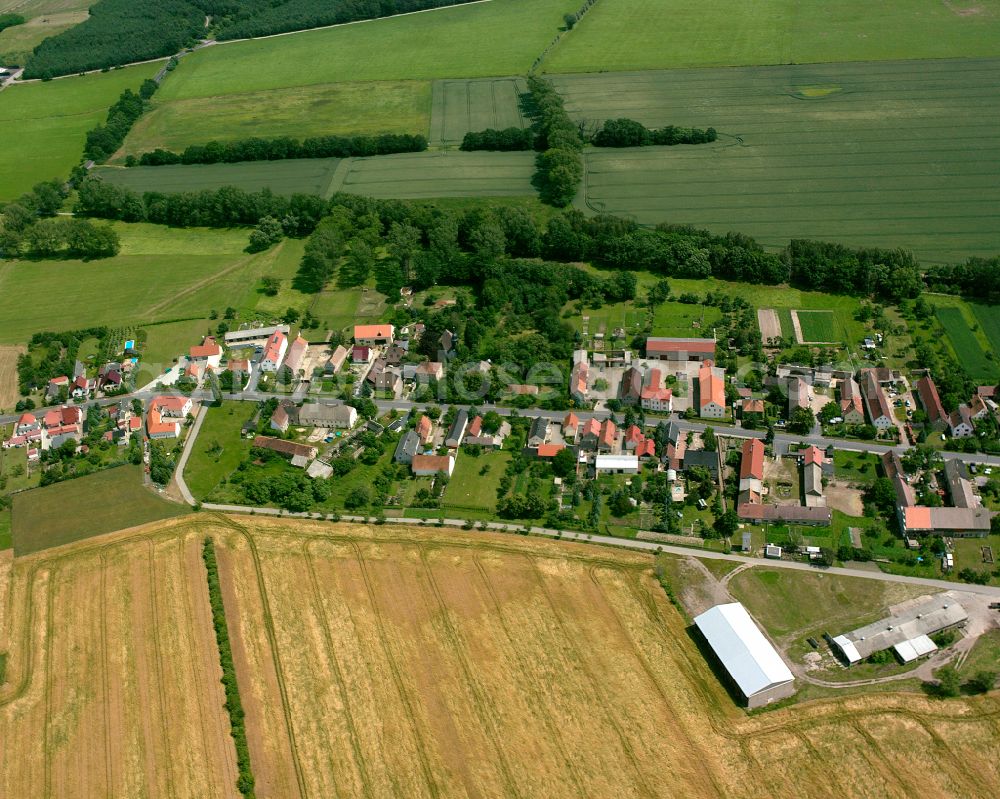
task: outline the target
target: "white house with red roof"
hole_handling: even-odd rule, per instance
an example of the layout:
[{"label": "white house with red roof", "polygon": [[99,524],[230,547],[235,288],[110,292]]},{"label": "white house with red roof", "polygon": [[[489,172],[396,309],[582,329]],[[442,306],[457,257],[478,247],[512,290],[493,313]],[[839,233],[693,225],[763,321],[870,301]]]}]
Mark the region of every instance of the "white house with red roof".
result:
[{"label": "white house with red roof", "polygon": [[146,423],[147,434],[150,439],[174,438],[179,437],[183,420],[192,410],[192,402],[189,397],[170,395],[162,395],[153,398],[149,404]]},{"label": "white house with red roof", "polygon": [[299,371],[303,368],[305,357],[309,347],[308,343],[300,334],[296,338],[289,347],[284,365],[289,369],[294,376],[298,376]]},{"label": "white house with red roof", "polygon": [[709,359],[704,361],[698,372],[698,384],[699,388],[698,405],[699,416],[706,418],[724,418],[726,411],[725,386],[722,369],[715,368],[713,360]]},{"label": "white house with red roof", "polygon": [[372,325],[356,325],[354,329],[354,341],[356,345],[369,346],[387,345],[392,343],[394,339],[395,329],[393,325],[389,324],[376,324]]},{"label": "white house with red roof", "polygon": [[281,364],[288,347],[288,343],[287,336],[282,331],[278,330],[269,336],[267,343],[260,361],[260,371],[273,373],[277,371]]},{"label": "white house with red roof", "polygon": [[222,348],[217,342],[214,337],[209,336],[204,338],[201,344],[190,348],[189,353],[189,363],[194,364],[202,364],[204,368],[218,368],[221,362]]},{"label": "white house with red roof", "polygon": [[649,371],[648,383],[642,389],[640,395],[640,404],[643,409],[655,412],[670,413],[672,409],[672,390],[663,386],[661,369],[654,368]]}]

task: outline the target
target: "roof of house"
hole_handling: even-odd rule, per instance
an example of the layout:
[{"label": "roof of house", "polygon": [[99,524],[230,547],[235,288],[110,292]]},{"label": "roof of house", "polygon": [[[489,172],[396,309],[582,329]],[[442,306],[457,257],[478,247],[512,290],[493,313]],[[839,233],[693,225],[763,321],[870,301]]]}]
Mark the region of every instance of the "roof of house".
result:
[{"label": "roof of house", "polygon": [[161,410],[167,410],[176,413],[182,413],[186,407],[190,405],[190,399],[182,396],[172,395],[160,395],[150,399],[150,406],[155,407]]},{"label": "roof of house", "polygon": [[398,459],[402,456],[414,456],[419,448],[420,444],[419,436],[413,431],[409,430],[406,434],[399,439],[393,456]]},{"label": "roof of house", "polygon": [[353,407],[340,402],[330,404],[316,402],[304,403],[298,412],[299,419],[305,422],[319,422],[321,427],[323,422],[344,423],[350,424],[356,416],[357,411]]},{"label": "roof of house", "polygon": [[292,457],[299,456],[303,456],[307,458],[315,456],[316,447],[268,436],[259,436],[254,437],[253,446],[272,450]]},{"label": "roof of house", "polygon": [[545,458],[554,457],[559,452],[565,449],[565,445],[561,444],[547,443],[543,443],[537,447],[537,455],[541,458]]},{"label": "roof of house", "polygon": [[625,441],[633,443],[638,443],[644,441],[645,437],[641,428],[633,424],[626,429],[625,436]]},{"label": "roof of house", "polygon": [[222,349],[214,337],[206,337],[201,344],[190,348],[189,354],[192,359],[202,359],[221,355]]},{"label": "roof of house", "polygon": [[816,464],[821,465],[825,459],[825,454],[821,449],[813,445],[811,445],[801,452],[803,459],[803,464],[806,465]]},{"label": "roof of house", "polygon": [[472,437],[475,437],[480,435],[482,428],[482,416],[478,415],[473,418],[468,427],[467,434]]},{"label": "roof of house", "polygon": [[307,341],[299,335],[292,343],[288,349],[285,361],[285,365],[294,372],[298,370],[301,366],[302,361],[309,346]]},{"label": "roof of house", "polygon": [[37,423],[36,417],[29,413],[23,413],[18,420],[18,426],[28,425],[32,425]]},{"label": "roof of house", "polygon": [[592,417],[584,423],[584,427],[581,433],[582,436],[592,435],[596,437],[600,436],[601,429],[601,425],[600,421]]},{"label": "roof of house", "polygon": [[421,415],[418,421],[416,429],[421,438],[425,438],[429,435],[433,428],[433,422],[427,415]]},{"label": "roof of house", "polygon": [[716,606],[694,618],[694,622],[742,693],[748,698],[773,686],[790,682],[795,678],[776,650],[764,636],[742,604],[730,603]]},{"label": "roof of house", "polygon": [[534,418],[531,425],[529,436],[531,439],[536,437],[544,439],[548,435],[549,425],[549,421],[546,417],[540,416]]},{"label": "roof of house", "polygon": [[350,352],[344,345],[338,345],[337,347],[328,360],[327,363],[334,367],[335,370],[339,370],[343,365],[347,358]]},{"label": "roof of house", "polygon": [[740,518],[758,521],[777,521],[828,524],[832,521],[832,514],[829,508],[823,507],[810,507],[798,505],[770,505],[745,503],[738,506],[737,511]]},{"label": "roof of house", "polygon": [[717,342],[713,339],[689,338],[675,338],[649,337],[646,343],[646,353],[665,353],[676,352],[714,354]]},{"label": "roof of house", "polygon": [[968,478],[963,465],[958,460],[949,460],[945,462],[944,469],[949,486],[949,492],[953,506],[960,508],[971,508],[977,506],[976,498],[971,482]]},{"label": "roof of house", "polygon": [[381,338],[388,339],[393,337],[394,330],[392,325],[386,324],[376,324],[372,325],[356,325],[354,328],[354,339],[379,339]]},{"label": "roof of house", "polygon": [[874,420],[881,418],[893,419],[892,410],[878,379],[877,369],[863,369],[862,374],[862,393],[870,418]]},{"label": "roof of house", "polygon": [[683,463],[685,469],[696,467],[703,467],[707,468],[714,473],[718,471],[719,465],[719,456],[718,452],[712,452],[704,450],[692,450],[688,449],[684,452]]},{"label": "roof of house", "polygon": [[703,408],[712,402],[720,407],[725,407],[725,389],[723,380],[716,374],[711,360],[705,360],[699,370],[698,376],[699,384],[699,407]]},{"label": "roof of house", "polygon": [[614,422],[609,419],[607,419],[602,423],[599,438],[599,442],[608,446],[612,446],[617,436],[617,428]]},{"label": "roof of house", "polygon": [[934,382],[929,375],[920,378],[916,384],[919,397],[922,405],[929,418],[932,423],[941,420],[947,420],[947,415],[940,400],[937,388]]},{"label": "roof of house", "polygon": [[762,439],[752,438],[746,440],[742,447],[742,454],[740,468],[740,479],[750,478],[763,479],[763,469],[765,450],[765,446]]},{"label": "roof of house", "polygon": [[575,413],[569,412],[565,417],[562,425],[564,430],[575,429],[579,427],[579,419]]},{"label": "roof of house", "polygon": [[636,449],[636,455],[643,457],[647,456],[651,457],[655,456],[656,449],[655,448],[655,442],[651,437],[639,443]]},{"label": "roof of house", "polygon": [[419,454],[413,456],[412,465],[414,471],[437,471],[450,472],[452,458],[448,455],[429,455]]},{"label": "roof of house", "polygon": [[282,354],[282,349],[285,345],[287,338],[285,334],[278,329],[269,337],[262,360],[276,364],[279,362]]},{"label": "roof of house", "polygon": [[765,414],[765,407],[763,399],[749,399],[744,401],[742,408],[744,414],[749,413],[754,413]]},{"label": "roof of house", "polygon": [[913,506],[904,509],[904,530],[918,532],[932,531],[990,532],[992,512],[984,508],[944,507],[933,507]]}]

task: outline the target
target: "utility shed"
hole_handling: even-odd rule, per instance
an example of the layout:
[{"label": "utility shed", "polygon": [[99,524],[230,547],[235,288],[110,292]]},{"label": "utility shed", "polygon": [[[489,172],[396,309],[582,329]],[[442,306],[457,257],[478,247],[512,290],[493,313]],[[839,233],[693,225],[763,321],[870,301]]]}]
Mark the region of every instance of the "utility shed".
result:
[{"label": "utility shed", "polygon": [[695,624],[745,699],[749,708],[756,708],[795,694],[794,678],[788,667],[740,603],[730,603],[715,606],[694,619]]}]

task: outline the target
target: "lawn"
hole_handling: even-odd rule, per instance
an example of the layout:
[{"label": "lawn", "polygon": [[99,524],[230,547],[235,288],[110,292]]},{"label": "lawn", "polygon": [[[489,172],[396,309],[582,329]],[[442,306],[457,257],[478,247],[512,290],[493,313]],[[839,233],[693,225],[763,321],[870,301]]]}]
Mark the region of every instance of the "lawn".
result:
[{"label": "lawn", "polygon": [[575,329],[592,336],[598,333],[604,334],[606,339],[610,339],[616,327],[624,329],[626,337],[631,337],[643,328],[647,313],[645,308],[637,307],[634,302],[607,303],[598,308],[584,307],[581,312],[577,310],[578,303],[574,301],[567,304],[562,315]]},{"label": "lawn", "polygon": [[839,449],[835,449],[834,454],[834,475],[835,479],[859,483],[871,483],[877,476],[878,457],[872,453],[864,452],[855,452]]},{"label": "lawn", "polygon": [[206,48],[190,55],[163,85],[158,102],[348,81],[415,80],[482,77],[524,74],[564,24],[563,14],[579,9],[580,0],[496,0],[409,16],[376,20],[342,27]]},{"label": "lawn", "polygon": [[427,134],[430,126],[431,84],[427,81],[394,81],[390,82],[355,82],[263,90],[188,99],[162,101],[155,97],[153,107],[133,128],[114,161],[121,161],[124,156],[164,148],[179,152],[189,145],[251,137],[291,136],[300,140],[310,136],[398,133]]},{"label": "lawn", "polygon": [[197,500],[205,500],[220,481],[233,473],[247,453],[247,443],[241,438],[242,425],[257,411],[253,403],[229,402],[217,407],[209,407],[185,469],[184,476],[188,486]]},{"label": "lawn", "polygon": [[837,342],[843,340],[843,335],[838,331],[833,311],[807,311],[801,310],[797,312],[804,342],[811,343],[824,343]]},{"label": "lawn", "polygon": [[15,557],[118,530],[186,513],[188,508],[168,502],[143,486],[142,468],[137,466],[122,466],[83,477],[20,493],[13,498],[13,533]]},{"label": "lawn", "polygon": [[[733,230],[752,235],[767,247],[779,248],[793,238],[821,239],[853,246],[904,247],[928,263],[952,263],[970,256],[991,256],[1000,250],[1000,129],[986,121],[983,110],[996,108],[995,87],[1000,80],[1000,59],[830,64],[562,76],[554,79],[572,117],[591,128],[605,118],[627,116],[651,126],[674,125],[717,128],[720,138],[713,144],[625,149],[589,148],[585,151],[586,179],[576,202],[581,209],[631,216],[643,224],[687,223],[721,234]],[[944,136],[941,131],[961,129],[961,138]]]},{"label": "lawn", "polygon": [[653,335],[671,337],[696,337],[711,336],[714,325],[721,319],[722,313],[718,308],[701,305],[687,304],[668,300],[655,309],[653,321]]},{"label": "lawn", "polygon": [[986,380],[995,379],[999,371],[995,361],[991,361],[972,329],[976,322],[968,318],[962,307],[958,306],[936,307],[936,315],[944,330],[958,360],[972,378]]},{"label": "lawn", "polygon": [[441,504],[445,508],[494,512],[496,507],[496,494],[500,481],[511,458],[511,453],[504,451],[491,451],[475,457],[462,453],[458,457],[454,472],[444,493]]},{"label": "lawn", "polygon": [[151,77],[157,69],[156,65],[147,64],[106,73],[12,86],[4,90],[0,107],[0,129],[6,132],[0,152],[0,201],[14,199],[40,181],[55,178],[65,179],[82,156],[85,132],[105,119],[108,108],[126,88],[138,89],[143,79]]},{"label": "lawn", "polygon": [[995,4],[966,0],[943,3],[936,0],[903,0],[874,4],[858,0],[830,3],[796,0],[759,0],[753,3],[734,3],[727,0],[711,0],[695,4],[674,0],[600,0],[543,63],[544,70],[563,72],[632,70],[710,65],[747,65],[987,56],[1000,54],[1000,15]]},{"label": "lawn", "polygon": [[138,342],[140,353],[140,367],[136,386],[142,386],[170,368],[179,356],[187,354],[190,347],[200,343],[202,339],[211,329],[211,323],[204,318],[151,325],[145,327],[140,335],[145,337]]},{"label": "lawn", "polygon": [[[247,230],[172,229],[156,225],[114,223],[123,244],[119,256],[87,262],[72,259],[44,261],[0,261],[0,343],[24,342],[37,331],[74,329],[98,325],[121,326],[179,319],[205,319],[201,332],[208,326],[207,318],[213,309],[221,315],[229,305],[246,315],[279,313],[291,305],[303,311],[312,298],[290,288],[301,257],[303,241],[287,240],[269,250],[252,256],[245,253]],[[280,297],[270,298],[259,292],[259,280],[265,275],[273,275],[283,280]],[[50,291],[52,285],[72,286],[72,302],[67,302],[65,293]],[[23,296],[32,296],[32,302],[23,302]]]}]

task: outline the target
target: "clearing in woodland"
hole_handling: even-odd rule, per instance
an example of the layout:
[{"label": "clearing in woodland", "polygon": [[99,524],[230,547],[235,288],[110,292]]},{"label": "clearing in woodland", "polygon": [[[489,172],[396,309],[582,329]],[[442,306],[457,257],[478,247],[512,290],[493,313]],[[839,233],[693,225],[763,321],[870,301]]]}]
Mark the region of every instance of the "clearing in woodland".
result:
[{"label": "clearing in woodland", "polygon": [[649,126],[716,127],[720,137],[714,144],[624,149],[590,148],[585,152],[586,176],[578,202],[593,211],[630,216],[644,224],[687,223],[719,233],[734,230],[754,236],[765,246],[782,247],[792,238],[821,239],[853,246],[904,247],[928,263],[951,263],[972,256],[988,257],[1000,250],[1000,130],[988,120],[997,113],[1000,59],[808,65],[567,76],[554,78],[572,117],[592,128],[606,118],[631,117]]},{"label": "clearing in woodland", "polygon": [[547,58],[542,68],[555,72],[575,72],[653,69],[698,66],[775,64],[899,59],[932,59],[1000,55],[1000,7],[988,0],[900,0],[876,4],[860,0],[842,0],[836,3],[802,2],[798,0],[758,0],[752,4],[715,0],[693,4],[679,0],[599,0]]},{"label": "clearing in woodland", "polygon": [[0,607],[11,610],[0,623],[0,651],[8,651],[8,683],[0,692],[0,735],[24,745],[0,749],[0,791],[5,795],[233,795],[233,753],[222,703],[199,544],[207,534],[214,539],[258,796],[626,796],[769,797],[878,795],[992,797],[1000,776],[1000,747],[991,718],[998,711],[995,696],[936,702],[915,694],[877,694],[818,701],[749,717],[735,706],[687,633],[685,622],[654,580],[649,558],[579,545],[487,534],[202,514],[0,564]]}]

